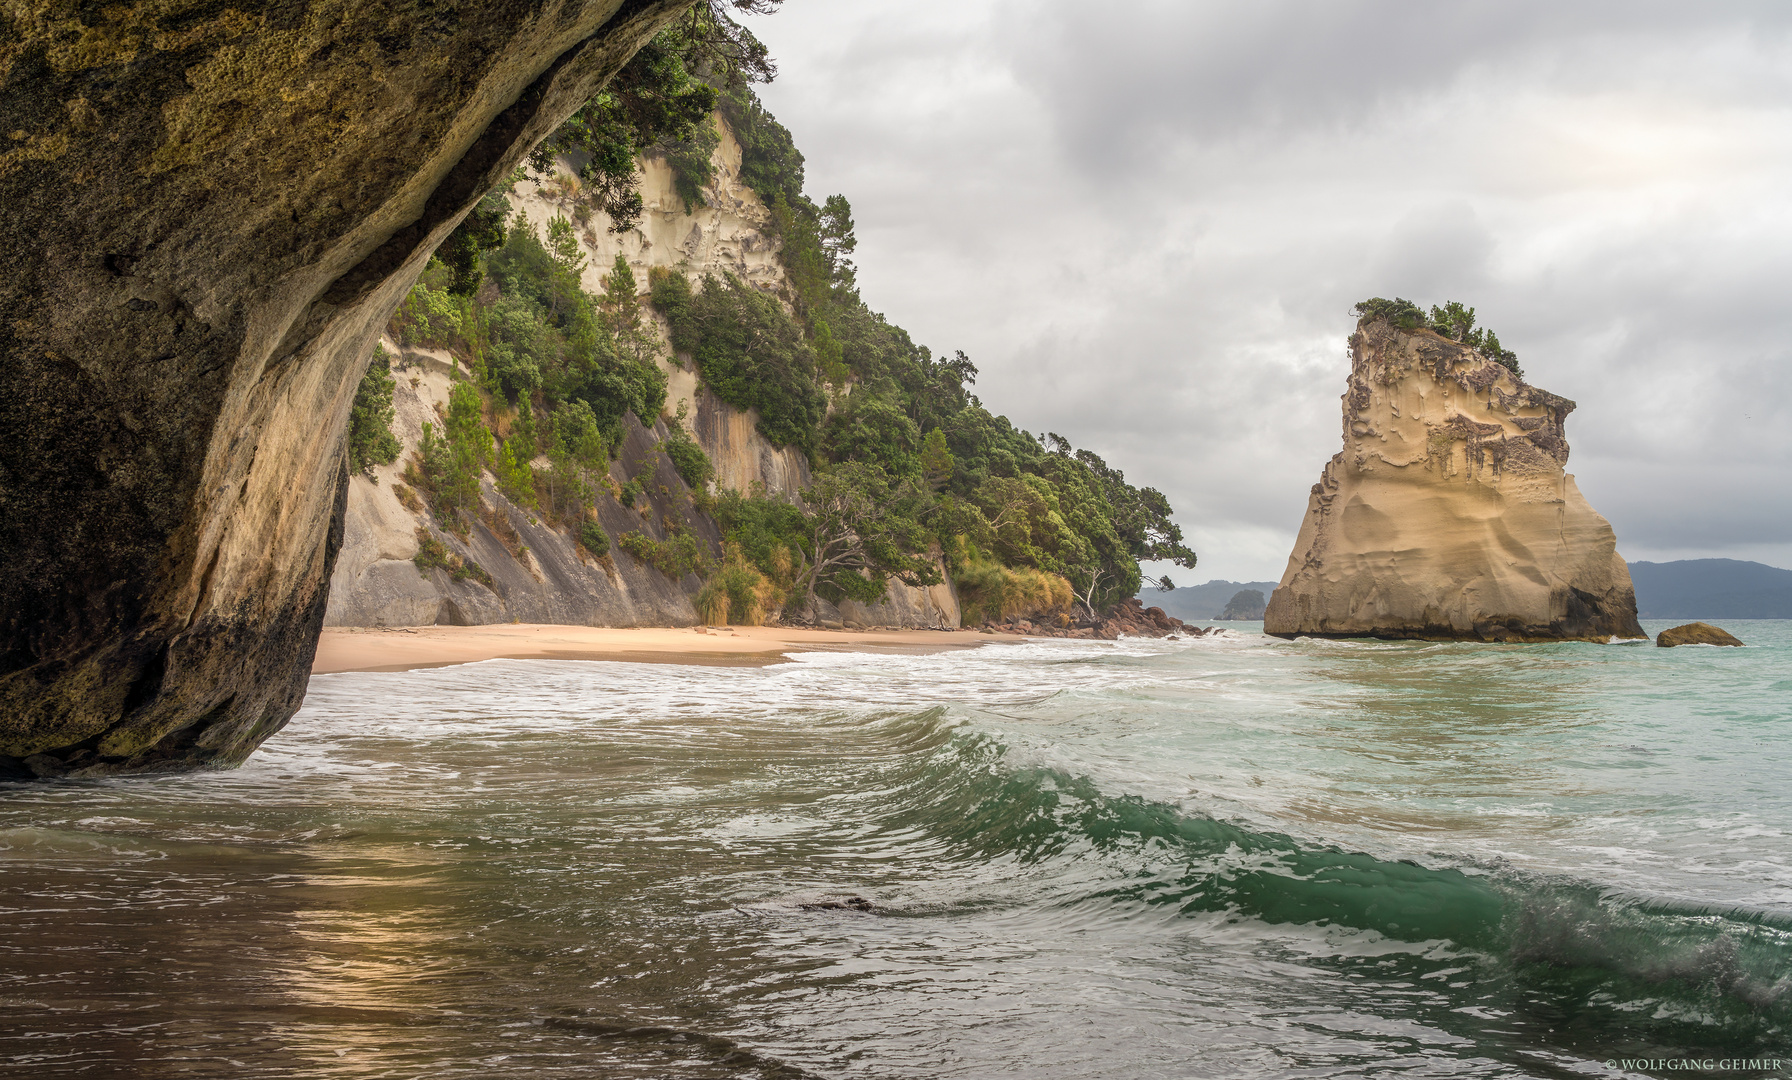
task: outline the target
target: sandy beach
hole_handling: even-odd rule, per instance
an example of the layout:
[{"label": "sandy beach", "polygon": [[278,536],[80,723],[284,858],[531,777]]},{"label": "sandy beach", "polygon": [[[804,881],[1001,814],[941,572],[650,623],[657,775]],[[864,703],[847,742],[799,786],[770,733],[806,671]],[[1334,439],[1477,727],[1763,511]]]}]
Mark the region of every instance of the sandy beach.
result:
[{"label": "sandy beach", "polygon": [[433,626],[402,628],[327,628],[321,633],[312,674],[358,671],[399,671],[501,658],[584,660],[697,664],[717,666],[761,666],[779,662],[787,653],[805,651],[853,651],[915,654],[978,647],[992,640],[986,635],[965,631],[825,630],[779,627],[682,628],[604,628],[558,625],[510,624],[477,626]]}]

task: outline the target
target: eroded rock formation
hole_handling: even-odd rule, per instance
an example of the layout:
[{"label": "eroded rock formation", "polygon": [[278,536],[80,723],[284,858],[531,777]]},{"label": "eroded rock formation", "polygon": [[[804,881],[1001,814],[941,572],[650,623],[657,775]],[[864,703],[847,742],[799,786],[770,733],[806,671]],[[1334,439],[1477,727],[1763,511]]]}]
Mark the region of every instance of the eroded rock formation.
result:
[{"label": "eroded rock formation", "polygon": [[684,5],[674,0],[440,0],[424,8],[392,0],[274,3],[244,0],[234,4],[18,5],[0,14],[0,248],[0,580],[0,769],[45,776],[232,765],[285,723],[300,702],[325,604],[344,508],[341,432],[375,332],[464,212]]},{"label": "eroded rock formation", "polygon": [[1400,331],[1383,319],[1364,319],[1351,341],[1353,365],[1343,403],[1343,450],[1326,465],[1311,497],[1292,555],[1264,615],[1266,633],[1278,635],[1516,641],[1641,637],[1631,580],[1609,523],[1592,509],[1564,469],[1570,453],[1562,425],[1575,403],[1534,387],[1472,349],[1427,330]]}]

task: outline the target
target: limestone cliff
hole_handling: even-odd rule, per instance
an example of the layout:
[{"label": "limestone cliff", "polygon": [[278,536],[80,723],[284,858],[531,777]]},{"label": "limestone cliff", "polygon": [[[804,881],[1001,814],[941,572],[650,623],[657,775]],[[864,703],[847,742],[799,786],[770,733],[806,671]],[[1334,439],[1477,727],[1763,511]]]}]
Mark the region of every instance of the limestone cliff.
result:
[{"label": "limestone cliff", "polygon": [[[342,545],[333,574],[325,626],[475,625],[516,622],[611,626],[688,625],[698,621],[689,596],[700,584],[692,575],[676,582],[617,549],[606,559],[594,559],[563,532],[548,527],[504,497],[486,475],[481,485],[482,518],[463,539],[440,529],[413,496],[409,507],[400,496],[404,463],[416,449],[425,422],[439,424],[453,379],[471,377],[448,354],[422,349],[402,350],[389,340],[383,344],[395,356],[394,429],[404,449],[399,462],[350,479]],[[629,417],[626,437],[610,474],[618,485],[639,475],[644,492],[634,508],[604,497],[596,505],[600,523],[612,538],[630,530],[662,541],[668,516],[690,528],[713,553],[720,540],[707,517],[689,514],[683,481],[658,445],[666,434],[663,420],[648,430]],[[469,577],[455,578],[445,568],[418,569],[419,530],[487,573],[490,584]]]},{"label": "limestone cliff", "polygon": [[0,16],[0,268],[0,652],[0,771],[85,775],[237,763],[289,719],[305,688],[346,507],[341,436],[372,340],[436,248],[470,208],[685,5],[681,0],[434,1],[426,10],[393,0],[267,3],[215,4],[9,5]]},{"label": "limestone cliff", "polygon": [[1430,330],[1400,331],[1384,319],[1364,319],[1351,339],[1352,368],[1343,402],[1343,450],[1326,465],[1311,497],[1292,555],[1264,615],[1265,632],[1279,636],[1372,637],[1501,641],[1582,640],[1641,637],[1631,580],[1609,524],[1592,509],[1564,469],[1570,453],[1562,425],[1575,403],[1528,385],[1510,370]]},{"label": "limestone cliff", "polygon": [[[404,447],[398,462],[348,481],[343,544],[333,573],[325,626],[470,625],[513,621],[615,626],[692,624],[698,620],[691,598],[701,583],[693,576],[676,583],[617,548],[605,560],[592,560],[567,534],[544,527],[494,488],[488,475],[481,488],[485,512],[507,523],[518,539],[507,544],[488,524],[475,525],[465,540],[440,531],[427,511],[404,506],[396,493],[405,462],[417,448],[424,422],[439,422],[452,379],[472,376],[444,351],[401,347],[387,339],[382,346],[397,359],[393,430]],[[739,182],[741,147],[718,114],[719,144],[712,156],[713,176],[700,204],[688,208],[674,191],[671,168],[655,157],[642,161],[641,189],[646,208],[639,229],[614,234],[601,212],[589,215],[577,238],[587,261],[582,287],[598,294],[617,254],[624,255],[641,285],[660,266],[693,276],[730,273],[775,293],[786,281],[768,225],[771,217],[756,193]],[[715,488],[747,492],[760,484],[770,493],[794,498],[810,481],[810,464],[798,449],[773,445],[758,429],[756,412],[728,406],[703,385],[687,359],[673,357],[669,348],[659,364],[668,378],[667,414],[646,430],[630,416],[628,437],[610,471],[619,487],[645,462],[652,463],[643,503],[631,509],[604,495],[596,502],[600,522],[612,538],[633,530],[663,540],[668,517],[689,527],[718,559],[720,539],[710,518],[691,511],[683,482],[657,445],[679,413],[716,468]],[[961,613],[951,583],[916,589],[892,579],[883,603],[822,604],[822,623],[848,626],[958,627]],[[520,224],[543,235],[554,216],[576,217],[576,180],[564,166],[553,175],[521,182],[508,196]],[[491,584],[415,567],[419,528],[491,575]]]},{"label": "limestone cliff", "polygon": [[[714,117],[720,140],[711,157],[713,179],[703,190],[703,203],[688,208],[674,189],[673,169],[662,159],[650,156],[641,162],[640,192],[645,206],[639,228],[611,233],[606,216],[595,212],[580,231],[579,243],[588,256],[582,287],[598,294],[617,254],[623,254],[642,289],[654,268],[667,268],[697,279],[707,274],[732,274],[768,291],[776,292],[787,284],[776,241],[769,233],[770,215],[757,193],[739,181],[742,149],[720,114]],[[716,466],[718,487],[746,491],[757,481],[774,494],[793,496],[810,480],[808,462],[798,449],[774,446],[757,430],[757,413],[733,409],[702,388],[697,372],[686,362],[666,361],[669,416],[685,406],[686,424]],[[555,215],[574,215],[572,175],[563,169],[554,176],[524,181],[509,196],[515,211],[540,235]]]}]

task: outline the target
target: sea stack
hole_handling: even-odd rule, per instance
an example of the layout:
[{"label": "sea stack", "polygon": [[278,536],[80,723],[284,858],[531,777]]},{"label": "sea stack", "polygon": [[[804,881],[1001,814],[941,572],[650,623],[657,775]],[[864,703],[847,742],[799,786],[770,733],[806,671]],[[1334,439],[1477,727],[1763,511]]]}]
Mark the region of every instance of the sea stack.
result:
[{"label": "sea stack", "polygon": [[1282,580],[1267,605],[1264,628],[1269,635],[1484,641],[1608,640],[1642,636],[1631,579],[1609,523],[1590,506],[1564,468],[1570,454],[1562,423],[1576,403],[1526,384],[1518,373],[1475,348],[1427,329],[1400,329],[1385,315],[1364,316],[1350,340],[1352,367],[1343,401],[1343,449],[1322,469]]}]

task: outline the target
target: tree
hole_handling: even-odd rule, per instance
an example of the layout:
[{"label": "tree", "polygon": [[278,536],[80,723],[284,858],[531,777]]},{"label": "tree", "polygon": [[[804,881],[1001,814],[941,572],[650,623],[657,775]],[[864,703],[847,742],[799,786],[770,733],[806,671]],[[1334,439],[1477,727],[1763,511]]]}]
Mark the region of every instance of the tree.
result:
[{"label": "tree", "polygon": [[[421,469],[416,479],[429,493],[431,506],[445,528],[464,532],[466,516],[479,502],[479,475],[491,453],[491,434],[484,424],[479,396],[469,383],[455,384],[450,394],[450,406],[444,429],[445,437],[437,437],[434,424],[424,422],[417,455]],[[407,470],[407,479],[414,475]]]},{"label": "tree", "polygon": [[1166,497],[1154,488],[1136,488],[1126,483],[1123,472],[1110,466],[1101,458],[1089,450],[1078,450],[1074,455],[1099,485],[1111,511],[1110,515],[1116,534],[1134,559],[1142,561],[1168,561],[1191,570],[1197,563],[1197,554],[1184,544],[1182,530],[1170,519],[1173,511]]},{"label": "tree", "polygon": [[451,388],[446,428],[450,441],[465,454],[473,464],[475,473],[486,464],[490,457],[492,437],[484,422],[483,403],[477,390],[470,383],[458,382]]},{"label": "tree", "polygon": [[448,291],[456,296],[471,297],[477,292],[483,280],[483,271],[478,263],[483,253],[501,248],[505,245],[510,207],[505,195],[511,186],[507,184],[482,199],[437,250],[437,256],[453,272]]},{"label": "tree", "polygon": [[[580,399],[564,403],[553,415],[553,427],[547,453],[552,466],[548,474],[549,511],[567,520],[582,521],[596,490],[590,474],[608,464],[608,443],[589,404]],[[588,542],[586,546],[596,554],[602,555],[608,548],[607,538],[601,551]]]},{"label": "tree", "polygon": [[348,448],[350,465],[353,470],[371,475],[374,465],[395,462],[402,446],[389,428],[394,418],[393,397],[396,382],[390,373],[389,359],[383,348],[376,344],[370,366],[358,387],[351,409]]},{"label": "tree", "polygon": [[524,297],[505,295],[486,311],[486,323],[491,340],[486,360],[486,369],[496,388],[514,404],[543,384],[543,371],[554,364],[557,351],[554,336],[540,307]]},{"label": "tree", "polygon": [[548,222],[547,230],[548,238],[546,247],[561,271],[577,281],[587,265],[571,222],[563,215],[557,215]]},{"label": "tree", "polygon": [[514,436],[503,444],[493,463],[493,469],[499,488],[510,501],[518,505],[533,508],[538,504],[534,486],[534,474],[531,465],[530,447],[518,436]]},{"label": "tree", "polygon": [[884,595],[889,576],[915,587],[937,584],[941,578],[937,567],[921,553],[927,537],[917,518],[928,500],[912,482],[893,484],[878,466],[860,462],[849,462],[818,470],[813,484],[802,495],[810,510],[808,524],[809,565],[806,576],[807,611],[814,617],[818,587],[830,586],[844,596],[873,603]]},{"label": "tree", "polygon": [[679,348],[690,347],[704,380],[721,400],[742,409],[759,409],[759,430],[776,445],[794,445],[812,457],[816,451],[816,436],[827,411],[827,399],[818,383],[815,358],[798,325],[775,299],[730,274],[725,280],[706,277],[701,291],[693,295]]},{"label": "tree", "polygon": [[679,193],[690,203],[696,191],[709,177],[708,121],[718,102],[717,86],[750,95],[749,82],[770,82],[777,72],[763,44],[731,17],[730,12],[767,13],[778,8],[780,0],[702,0],[640,49],[609,83],[540,144],[528,161],[537,173],[548,173],[559,155],[582,154],[586,160],[579,173],[596,205],[611,218],[611,232],[624,232],[636,227],[643,209],[636,158],[651,151],[665,152],[673,165]]},{"label": "tree", "polygon": [[855,228],[849,202],[842,193],[828,196],[818,216],[817,229],[819,246],[829,281],[835,288],[850,291],[856,286],[856,268],[850,257],[856,246]]},{"label": "tree", "polygon": [[829,457],[836,461],[864,461],[877,464],[893,477],[918,475],[920,471],[919,452],[922,440],[918,427],[891,397],[861,390],[848,398],[844,406],[827,419],[824,434],[824,443]]},{"label": "tree", "polygon": [[606,87],[582,106],[535,149],[529,159],[530,168],[541,175],[549,173],[560,155],[580,154],[586,158],[579,175],[596,206],[611,219],[610,231],[621,233],[636,227],[645,206],[638,189],[637,157],[661,141],[683,142],[694,138],[716,105],[716,90],[693,77],[679,52],[676,30],[661,33],[638,52]]},{"label": "tree", "polygon": [[638,329],[641,314],[638,298],[638,283],[624,255],[619,252],[616,256],[610,272],[601,279],[605,291],[599,301],[606,326],[615,334]]},{"label": "tree", "polygon": [[601,468],[607,460],[608,448],[591,407],[586,401],[576,400],[563,405],[554,415],[554,450],[586,468]]},{"label": "tree", "polygon": [[923,476],[930,490],[936,493],[942,492],[951,481],[954,469],[954,463],[943,431],[937,428],[927,434],[923,442],[921,454],[921,465]]},{"label": "tree", "polygon": [[1444,336],[1460,341],[1478,344],[1479,335],[1474,335],[1475,309],[1454,301],[1449,301],[1443,306],[1432,306],[1430,313],[1430,327]]},{"label": "tree", "polygon": [[850,380],[851,371],[844,362],[842,345],[835,338],[829,325],[824,319],[817,317],[811,320],[811,344],[815,354],[818,371],[825,381],[836,387],[845,387]]},{"label": "tree", "polygon": [[1398,329],[1411,330],[1423,328],[1427,325],[1426,315],[1419,306],[1403,298],[1397,297],[1392,301],[1379,297],[1374,297],[1354,305],[1353,310],[1360,320],[1386,319]]},{"label": "tree", "polygon": [[990,524],[995,552],[1010,566],[1030,566],[1067,576],[1077,567],[1102,563],[1099,551],[1087,535],[1071,526],[1065,516],[1061,490],[1047,478],[1033,473],[1009,477],[992,477],[976,492],[977,498]]}]

